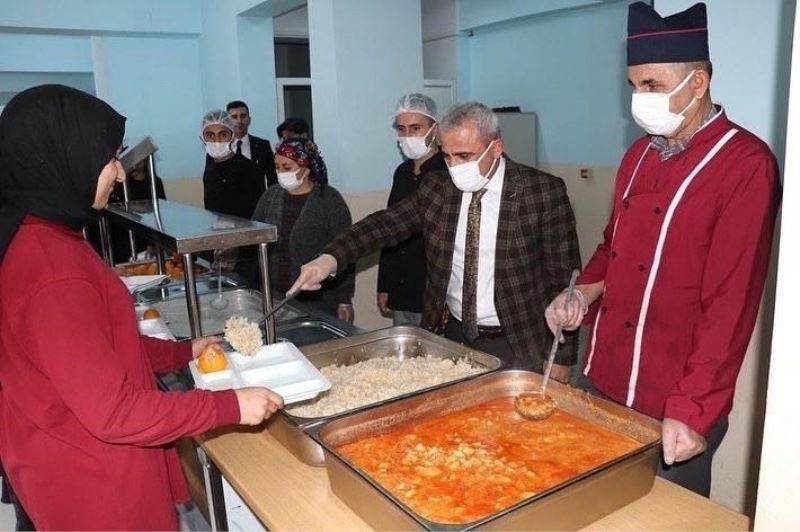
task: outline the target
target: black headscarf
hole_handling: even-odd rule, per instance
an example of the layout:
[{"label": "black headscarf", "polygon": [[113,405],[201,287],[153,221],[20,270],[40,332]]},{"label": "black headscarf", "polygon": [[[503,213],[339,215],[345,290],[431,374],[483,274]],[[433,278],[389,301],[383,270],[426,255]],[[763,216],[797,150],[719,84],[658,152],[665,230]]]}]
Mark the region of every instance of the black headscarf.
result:
[{"label": "black headscarf", "polygon": [[109,163],[122,143],[125,119],[106,103],[95,97],[75,89],[59,85],[43,85],[23,91],[10,100],[0,116],[0,261],[26,213],[60,223],[77,230],[97,219],[98,212],[90,207],[94,202],[99,174],[103,167]]}]

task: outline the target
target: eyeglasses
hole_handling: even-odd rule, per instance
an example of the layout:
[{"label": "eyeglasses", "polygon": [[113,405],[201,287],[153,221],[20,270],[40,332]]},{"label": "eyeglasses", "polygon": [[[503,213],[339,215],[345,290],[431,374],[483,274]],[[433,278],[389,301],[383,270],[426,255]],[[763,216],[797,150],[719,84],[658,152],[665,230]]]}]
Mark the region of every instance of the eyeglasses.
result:
[{"label": "eyeglasses", "polygon": [[122,155],[128,148],[129,147],[125,145],[121,145],[116,151],[112,159],[119,162]]}]

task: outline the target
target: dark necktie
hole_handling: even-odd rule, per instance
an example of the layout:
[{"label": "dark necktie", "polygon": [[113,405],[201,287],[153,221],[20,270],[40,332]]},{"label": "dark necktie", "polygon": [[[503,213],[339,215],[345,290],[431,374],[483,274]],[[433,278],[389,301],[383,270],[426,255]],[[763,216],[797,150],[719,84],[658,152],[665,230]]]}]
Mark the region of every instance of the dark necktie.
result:
[{"label": "dark necktie", "polygon": [[477,289],[481,208],[481,197],[487,192],[485,188],[473,193],[468,209],[464,263],[464,271],[462,301],[462,325],[465,338],[472,343],[478,336],[477,313]]},{"label": "dark necktie", "polygon": [[237,141],[236,154],[237,155],[242,155],[242,141],[241,139]]}]

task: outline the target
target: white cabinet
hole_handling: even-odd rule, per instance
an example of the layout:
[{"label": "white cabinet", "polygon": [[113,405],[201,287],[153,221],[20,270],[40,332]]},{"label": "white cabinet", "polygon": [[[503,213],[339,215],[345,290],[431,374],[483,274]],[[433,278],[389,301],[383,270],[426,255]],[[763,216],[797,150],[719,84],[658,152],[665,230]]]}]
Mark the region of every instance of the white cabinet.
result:
[{"label": "white cabinet", "polygon": [[222,481],[225,509],[227,518],[228,530],[232,532],[263,532],[267,530],[264,526],[223,476]]},{"label": "white cabinet", "polygon": [[536,141],[537,133],[536,114],[532,112],[498,112],[497,114],[504,143],[504,151],[510,158],[516,162],[530,166],[535,167],[537,151]]}]

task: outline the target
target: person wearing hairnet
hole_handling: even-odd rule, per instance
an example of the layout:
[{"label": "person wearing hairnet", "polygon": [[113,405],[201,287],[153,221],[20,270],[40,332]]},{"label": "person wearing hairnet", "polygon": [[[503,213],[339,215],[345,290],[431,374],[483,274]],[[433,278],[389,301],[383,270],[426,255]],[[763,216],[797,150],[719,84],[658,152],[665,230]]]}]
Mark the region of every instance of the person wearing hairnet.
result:
[{"label": "person wearing hairnet", "polygon": [[[266,188],[263,172],[250,160],[234,151],[235,125],[233,120],[225,110],[217,109],[208,112],[203,118],[201,132],[201,139],[204,143],[206,152],[211,159],[206,165],[203,177],[204,193],[204,208],[215,212],[250,219],[258,201]],[[238,250],[238,260],[236,251],[230,250],[216,257],[222,267],[231,270],[235,265],[237,272],[249,279],[256,268],[256,258],[253,246]]]},{"label": "person wearing hairnet", "polygon": [[[415,193],[421,182],[429,172],[446,171],[447,167],[436,141],[437,127],[437,111],[435,102],[429,97],[418,93],[411,93],[400,98],[396,104],[393,126],[397,133],[397,143],[406,160],[395,169],[392,187],[388,201],[388,208]],[[384,316],[391,316],[395,325],[420,325],[426,274],[426,266],[424,242],[421,234],[417,234],[402,242],[382,251],[379,269],[377,303],[379,309]]]},{"label": "person wearing hairnet", "polygon": [[221,213],[250,219],[258,200],[265,189],[264,177],[246,157],[236,156],[232,146],[235,130],[233,120],[226,111],[219,109],[210,111],[203,117],[201,135],[207,154],[214,160],[206,166],[203,178],[204,186],[204,205],[206,209]]}]

